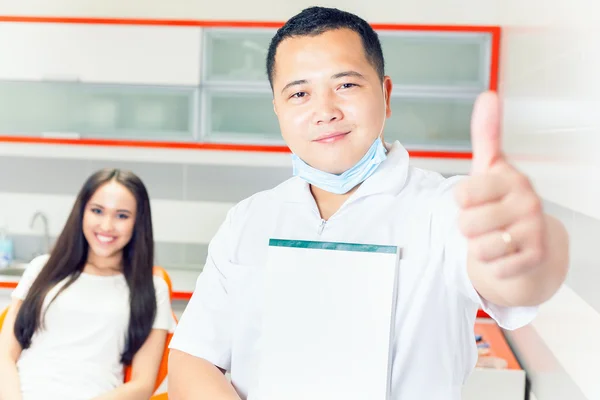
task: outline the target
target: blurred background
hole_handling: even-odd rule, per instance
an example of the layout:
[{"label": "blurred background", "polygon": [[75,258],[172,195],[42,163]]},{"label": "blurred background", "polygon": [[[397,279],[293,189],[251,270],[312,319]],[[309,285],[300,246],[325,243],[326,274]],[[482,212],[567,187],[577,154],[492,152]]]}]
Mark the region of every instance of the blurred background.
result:
[{"label": "blurred background", "polygon": [[23,270],[18,266],[47,251],[62,228],[79,187],[94,170],[109,166],[130,169],[143,179],[151,193],[156,244],[156,262],[171,274],[177,310],[182,311],[203,266],[209,242],[231,205],[258,191],[270,188],[291,176],[290,156],[281,139],[265,70],[267,45],[278,26],[301,9],[314,5],[333,6],[356,13],[374,25],[382,42],[387,72],[393,79],[392,113],[385,130],[386,141],[399,140],[410,150],[413,164],[449,175],[468,173],[470,166],[470,117],[474,98],[485,89],[499,90],[503,103],[504,152],[528,175],[543,197],[546,210],[566,223],[571,236],[571,271],[566,285],[546,304],[533,324],[512,333],[503,332],[500,340],[519,364],[511,371],[483,370],[474,375],[464,399],[519,398],[600,400],[597,360],[600,356],[600,271],[594,245],[600,240],[600,170],[598,150],[600,139],[600,55],[599,6],[591,0],[532,0],[518,3],[514,0],[374,0],[366,3],[356,0],[327,1],[316,4],[303,0],[274,4],[265,0],[205,2],[187,0],[143,1],[22,0],[0,3],[0,240],[11,240],[14,261],[0,270],[0,308],[8,304],[10,292]]}]

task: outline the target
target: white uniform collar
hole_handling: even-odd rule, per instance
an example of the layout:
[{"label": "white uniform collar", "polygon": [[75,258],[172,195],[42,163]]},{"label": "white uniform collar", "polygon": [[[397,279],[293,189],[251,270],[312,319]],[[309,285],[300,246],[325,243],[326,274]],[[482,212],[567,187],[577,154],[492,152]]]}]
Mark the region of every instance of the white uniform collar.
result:
[{"label": "white uniform collar", "polygon": [[[388,151],[386,160],[382,162],[373,174],[365,181],[361,185],[348,201],[358,198],[371,195],[390,193],[399,193],[406,181],[408,175],[409,163],[409,155],[406,149],[397,141],[391,143],[385,143],[385,146]],[[287,200],[293,202],[314,202],[308,183],[300,178],[296,177],[287,183],[290,185],[285,188]]]}]

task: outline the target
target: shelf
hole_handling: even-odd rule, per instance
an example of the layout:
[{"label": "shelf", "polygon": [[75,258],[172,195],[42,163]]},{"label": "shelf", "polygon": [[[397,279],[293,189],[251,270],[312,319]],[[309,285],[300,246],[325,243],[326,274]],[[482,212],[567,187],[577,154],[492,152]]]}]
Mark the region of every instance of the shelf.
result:
[{"label": "shelf", "polygon": [[453,90],[462,91],[466,89],[481,91],[488,87],[489,82],[490,45],[491,34],[464,32],[465,33],[436,32],[400,31],[380,33],[380,39],[384,53],[386,74],[391,76],[392,80],[395,85],[411,87],[435,88],[439,90]]},{"label": "shelf", "polygon": [[405,147],[470,149],[470,120],[475,97],[460,97],[462,98],[424,96],[420,97],[412,96],[408,97],[392,96],[391,102],[392,114],[385,124],[385,137],[387,141],[399,140]]},{"label": "shelf", "polygon": [[117,85],[99,85],[79,83],[37,82],[14,82],[0,81],[0,104],[5,104],[0,110],[0,133],[18,132],[29,135],[39,135],[53,132],[61,134],[70,133],[81,137],[130,139],[135,138],[192,140],[193,134],[194,88],[144,87]]},{"label": "shelf", "polygon": [[[247,147],[284,146],[277,119],[273,111],[271,94],[266,73],[266,57],[270,41],[276,30],[275,24],[177,23],[136,24],[134,20],[118,23],[114,21],[92,22],[48,20],[43,23],[25,23],[14,20],[4,21],[0,26],[0,38],[12,37],[11,41],[0,39],[0,51],[12,56],[0,65],[0,103],[8,105],[0,109],[0,135],[21,135],[28,138],[56,137],[122,141],[122,143],[147,142],[196,146],[221,144]],[[386,121],[385,138],[390,141],[399,139],[406,148],[456,152],[470,150],[470,115],[475,96],[495,84],[493,71],[494,31],[490,28],[430,27],[381,25],[378,29],[386,61],[386,73],[393,78],[392,117]]]},{"label": "shelf", "polygon": [[275,29],[207,29],[204,33],[204,40],[205,44],[203,57],[204,63],[203,81],[208,83],[215,82],[231,83],[236,82],[269,84],[266,72],[266,58],[270,41],[275,33]]},{"label": "shelf", "polygon": [[270,144],[284,144],[280,133],[279,123],[273,109],[271,92],[258,92],[206,91],[204,99],[206,105],[203,114],[207,117],[203,119],[206,133],[204,138],[209,141],[237,143]]}]

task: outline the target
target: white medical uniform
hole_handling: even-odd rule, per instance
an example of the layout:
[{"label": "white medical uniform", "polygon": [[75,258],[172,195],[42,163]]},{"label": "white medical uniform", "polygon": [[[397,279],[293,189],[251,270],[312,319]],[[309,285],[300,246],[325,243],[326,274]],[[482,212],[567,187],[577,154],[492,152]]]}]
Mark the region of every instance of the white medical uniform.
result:
[{"label": "white medical uniform", "polygon": [[198,279],[195,291],[180,320],[170,347],[207,360],[217,366],[230,371],[232,383],[242,398],[246,399],[256,381],[256,371],[260,354],[259,344],[261,320],[259,271],[265,266],[269,240],[272,235],[285,239],[401,245],[403,253],[398,280],[398,297],[393,344],[391,389],[392,399],[457,400],[461,399],[461,387],[476,364],[477,352],[474,337],[474,324],[478,307],[484,308],[503,328],[513,329],[526,325],[535,317],[537,307],[504,308],[490,304],[480,298],[468,278],[466,267],[467,244],[457,227],[458,208],[454,200],[453,188],[459,178],[445,178],[437,173],[409,166],[408,152],[396,141],[389,149],[388,157],[329,220],[323,221],[306,182],[295,177],[270,190],[258,193],[233,207],[210,244],[207,262]]}]

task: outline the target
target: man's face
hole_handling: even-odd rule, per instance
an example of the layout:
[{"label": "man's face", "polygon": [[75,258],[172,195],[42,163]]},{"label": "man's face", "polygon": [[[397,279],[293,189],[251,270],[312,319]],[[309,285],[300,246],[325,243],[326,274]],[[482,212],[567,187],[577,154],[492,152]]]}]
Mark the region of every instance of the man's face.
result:
[{"label": "man's face", "polygon": [[276,52],[273,81],[274,105],[284,140],[293,152],[314,168],[331,173],[339,174],[349,169],[361,159],[381,132],[386,118],[390,116],[389,98],[392,86],[390,78],[386,77],[382,85],[375,69],[368,61],[360,36],[349,28],[328,31],[316,36],[306,36],[287,38],[280,43]]}]

